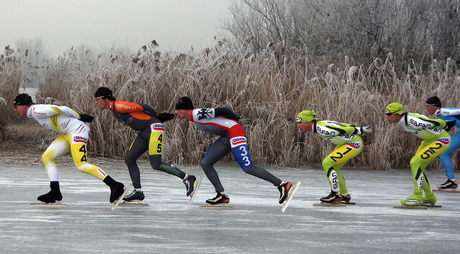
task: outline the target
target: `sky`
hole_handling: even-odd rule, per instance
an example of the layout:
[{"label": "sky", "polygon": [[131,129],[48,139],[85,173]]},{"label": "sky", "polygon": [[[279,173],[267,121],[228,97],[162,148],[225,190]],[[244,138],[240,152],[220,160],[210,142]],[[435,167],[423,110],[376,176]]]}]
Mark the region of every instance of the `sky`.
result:
[{"label": "sky", "polygon": [[153,40],[159,44],[161,51],[172,51],[188,53],[192,47],[196,52],[213,44],[215,35],[219,38],[221,21],[230,19],[231,15],[228,8],[232,0],[12,0],[0,0],[0,53],[4,53],[4,48],[9,45],[16,50],[18,40],[42,40],[45,51],[51,58],[55,58],[72,47],[85,45],[96,52],[113,47],[129,48],[134,51]]}]

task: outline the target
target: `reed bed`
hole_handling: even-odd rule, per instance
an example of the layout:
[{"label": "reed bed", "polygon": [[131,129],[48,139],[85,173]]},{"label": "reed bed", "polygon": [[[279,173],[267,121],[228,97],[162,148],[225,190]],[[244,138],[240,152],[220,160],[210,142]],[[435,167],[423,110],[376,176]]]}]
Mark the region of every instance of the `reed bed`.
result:
[{"label": "reed bed", "polygon": [[5,128],[9,121],[15,119],[14,112],[12,109],[12,103],[19,89],[20,77],[20,72],[17,63],[17,59],[13,56],[13,52],[7,48],[5,52],[5,55],[1,55],[0,60],[0,141],[4,141],[6,138],[6,132]]},{"label": "reed bed", "polygon": [[[427,97],[438,95],[445,106],[458,107],[460,74],[457,66],[449,59],[437,60],[432,58],[428,69],[422,70],[425,63],[412,63],[403,74],[395,71],[394,57],[390,54],[384,59],[377,59],[369,66],[358,65],[345,56],[317,57],[310,55],[308,49],[278,48],[273,46],[255,54],[245,48],[235,49],[225,48],[225,42],[219,41],[214,48],[207,48],[197,56],[175,53],[160,54],[156,44],[151,43],[132,56],[111,58],[91,67],[81,65],[78,58],[68,58],[50,63],[45,83],[40,86],[39,98],[45,102],[70,106],[78,112],[88,113],[97,116],[91,125],[89,149],[96,156],[123,156],[137,133],[123,126],[112,117],[110,112],[97,109],[93,96],[98,87],[106,86],[112,89],[117,99],[152,105],[158,112],[174,112],[175,101],[182,96],[189,96],[197,107],[227,107],[241,117],[251,119],[245,125],[253,163],[293,167],[318,163],[333,150],[334,146],[311,133],[304,134],[297,130],[295,119],[297,113],[305,109],[314,110],[319,120],[332,120],[354,124],[358,126],[374,125],[374,132],[364,137],[364,148],[362,153],[350,161],[347,166],[369,167],[374,169],[387,170],[393,168],[406,168],[420,141],[400,128],[386,122],[384,110],[388,103],[399,102],[405,105],[407,111],[425,114],[424,107]],[[189,122],[176,118],[166,123],[166,134],[164,159],[176,163],[199,163],[208,148],[216,138],[198,130]],[[437,159],[430,167],[441,168],[440,163]],[[453,155],[454,161],[458,162],[458,155]],[[1,76],[1,85],[5,82]]]}]

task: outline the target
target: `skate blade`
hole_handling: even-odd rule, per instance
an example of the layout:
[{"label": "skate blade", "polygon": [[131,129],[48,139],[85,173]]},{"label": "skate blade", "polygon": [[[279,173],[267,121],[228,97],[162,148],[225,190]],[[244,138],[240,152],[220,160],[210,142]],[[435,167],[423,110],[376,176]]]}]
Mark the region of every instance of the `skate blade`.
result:
[{"label": "skate blade", "polygon": [[287,208],[295,193],[299,187],[301,183],[302,182],[297,182],[293,188],[291,188],[290,193],[287,199],[286,199],[282,208],[281,210],[284,214],[284,212]]},{"label": "skate blade", "polygon": [[430,203],[423,203],[422,205],[427,207],[430,208],[440,208],[443,206],[435,204],[434,205]]},{"label": "skate blade", "polygon": [[436,192],[440,192],[455,193],[460,193],[460,190],[454,189],[434,189],[431,191]]},{"label": "skate blade", "polygon": [[199,188],[203,178],[203,175],[201,175],[197,180],[195,184],[193,192],[190,195],[189,205],[190,203],[191,205],[193,201]]},{"label": "skate blade", "polygon": [[442,205],[438,205],[434,204],[436,205],[422,205],[427,207],[430,208],[442,208]]},{"label": "skate blade", "polygon": [[119,204],[119,206],[130,207],[149,206],[149,204],[145,203],[142,202],[142,200],[133,200],[131,201],[124,201]]},{"label": "skate blade", "polygon": [[114,210],[120,203],[123,199],[123,198],[131,187],[133,185],[131,184],[127,187],[126,187],[123,193],[119,198],[120,199],[117,199],[111,209],[112,210]]},{"label": "skate blade", "polygon": [[393,207],[395,208],[410,209],[428,209],[428,207],[423,205],[397,205]]},{"label": "skate blade", "polygon": [[341,201],[340,204],[350,205],[354,205],[357,203],[353,202],[349,202]]},{"label": "skate blade", "polygon": [[328,203],[323,202],[319,203],[314,203],[313,206],[317,206],[332,207],[344,207],[348,206],[346,204],[338,203]]},{"label": "skate blade", "polygon": [[205,206],[200,206],[200,208],[205,209],[235,209],[235,207],[234,206],[230,206],[227,204],[219,204],[213,205],[209,204]]},{"label": "skate blade", "polygon": [[57,201],[53,203],[47,203],[40,201],[36,203],[31,203],[31,205],[37,206],[41,206],[58,207],[64,207],[68,205],[66,204],[64,204],[59,201]]}]

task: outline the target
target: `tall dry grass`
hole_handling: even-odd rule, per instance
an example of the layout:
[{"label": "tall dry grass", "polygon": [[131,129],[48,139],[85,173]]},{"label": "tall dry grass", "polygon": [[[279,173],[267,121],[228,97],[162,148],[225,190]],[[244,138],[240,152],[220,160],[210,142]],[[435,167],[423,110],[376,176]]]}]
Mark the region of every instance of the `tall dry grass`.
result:
[{"label": "tall dry grass", "polygon": [[4,141],[6,137],[5,128],[8,123],[13,117],[14,110],[13,105],[13,101],[17,94],[19,88],[20,78],[20,72],[18,66],[17,58],[14,56],[14,52],[8,47],[6,47],[5,52],[0,57],[0,141]]},{"label": "tall dry grass", "polygon": [[[428,71],[423,71],[418,63],[411,64],[403,74],[395,71],[394,55],[388,55],[386,59],[377,59],[369,66],[354,64],[347,56],[312,57],[307,49],[283,48],[270,47],[255,55],[245,48],[237,49],[226,49],[224,41],[217,41],[215,48],[208,48],[196,56],[175,53],[161,54],[154,43],[147,45],[136,54],[129,57],[114,57],[92,68],[81,66],[78,59],[62,58],[49,67],[45,83],[40,89],[40,96],[45,102],[67,105],[79,112],[93,114],[97,118],[91,123],[90,152],[104,156],[123,156],[137,133],[118,123],[108,111],[100,111],[95,105],[93,95],[99,86],[107,86],[113,90],[117,99],[150,104],[159,112],[173,112],[176,100],[183,95],[191,97],[196,107],[228,107],[241,117],[251,119],[246,128],[252,159],[255,164],[271,164],[293,167],[306,164],[318,163],[334,149],[333,145],[310,133],[304,134],[296,130],[295,115],[303,109],[315,110],[319,120],[332,120],[360,125],[374,125],[374,132],[364,137],[364,151],[346,166],[362,166],[377,169],[406,168],[420,141],[397,126],[387,124],[384,112],[386,104],[397,101],[404,104],[409,112],[424,113],[425,98],[438,95],[445,106],[458,107],[460,77],[458,68],[448,58],[443,65],[433,58]],[[166,122],[166,134],[164,158],[175,163],[198,163],[216,137],[197,130],[192,123],[178,119]],[[431,167],[441,167],[438,160]],[[454,154],[454,160],[458,162],[458,156]]]}]

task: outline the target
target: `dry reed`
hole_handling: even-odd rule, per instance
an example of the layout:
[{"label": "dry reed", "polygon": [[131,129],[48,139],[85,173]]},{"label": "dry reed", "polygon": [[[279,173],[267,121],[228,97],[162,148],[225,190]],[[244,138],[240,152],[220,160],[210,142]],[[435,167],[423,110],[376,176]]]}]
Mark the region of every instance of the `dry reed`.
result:
[{"label": "dry reed", "polygon": [[1,55],[0,60],[0,141],[3,141],[6,137],[5,128],[10,120],[14,119],[14,114],[13,101],[19,89],[20,77],[20,73],[17,60],[14,56],[12,51],[7,47],[5,51],[5,55]]},{"label": "dry reed", "polygon": [[[354,64],[346,56],[324,57],[312,57],[305,48],[302,53],[291,54],[289,50],[272,46],[255,55],[245,49],[229,49],[221,42],[214,48],[205,49],[199,56],[172,53],[160,54],[156,45],[150,44],[129,59],[125,56],[112,57],[97,66],[87,66],[70,57],[53,62],[47,73],[46,82],[40,88],[39,96],[45,102],[67,105],[78,111],[95,115],[95,121],[91,125],[90,152],[103,156],[123,156],[136,134],[130,129],[116,122],[110,112],[97,110],[93,95],[99,86],[109,86],[118,100],[150,104],[159,112],[173,112],[175,101],[182,96],[190,96],[196,107],[227,107],[243,118],[251,119],[246,128],[252,159],[255,164],[268,164],[293,167],[306,164],[321,163],[322,159],[333,150],[333,146],[312,134],[302,134],[296,128],[295,115],[303,109],[314,110],[320,120],[332,120],[359,125],[374,125],[374,132],[364,137],[364,151],[346,166],[359,166],[377,169],[406,168],[420,141],[396,126],[387,124],[383,110],[387,104],[396,101],[404,104],[409,112],[424,113],[424,101],[431,96],[438,95],[446,106],[458,107],[460,75],[456,66],[449,59],[444,65],[432,58],[429,70],[422,71],[417,63],[407,67],[406,74],[396,73],[393,61],[394,57],[390,55],[385,59],[377,59],[369,66]],[[198,130],[186,120],[175,119],[166,123],[166,134],[164,158],[175,163],[199,163],[207,149],[216,138]],[[430,167],[441,167],[438,161]],[[455,162],[459,156],[454,155]]]}]

